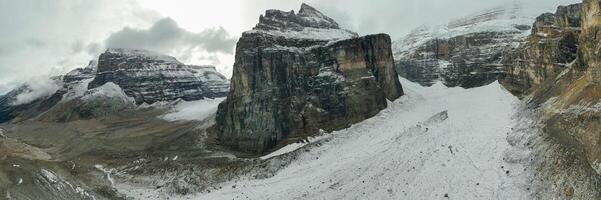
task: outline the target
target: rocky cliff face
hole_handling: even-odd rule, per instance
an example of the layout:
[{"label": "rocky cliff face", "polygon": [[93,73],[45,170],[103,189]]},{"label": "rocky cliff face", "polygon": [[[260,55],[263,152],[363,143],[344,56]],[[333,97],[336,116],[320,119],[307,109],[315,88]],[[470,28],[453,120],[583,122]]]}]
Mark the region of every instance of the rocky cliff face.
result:
[{"label": "rocky cliff face", "polygon": [[194,66],[184,65],[172,57],[157,54],[152,52],[140,50],[118,49],[108,49],[105,53],[101,54],[98,61],[98,69],[94,79],[89,85],[89,89],[99,87],[109,82],[113,82],[122,88],[127,95],[134,97],[138,104],[146,103],[151,104],[160,101],[170,101],[178,99],[191,100],[197,100],[205,98],[209,98],[222,97],[227,95],[228,85],[227,79],[216,71],[214,67],[208,66]]},{"label": "rocky cliff face", "polygon": [[[562,168],[574,169],[574,165],[582,160],[586,166],[579,166],[582,172],[591,171],[591,174],[577,174],[570,172],[562,172],[565,176],[557,183],[558,187],[574,188],[578,186],[587,187],[591,185],[596,188],[601,178],[601,125],[600,120],[601,116],[601,87],[598,83],[597,69],[600,67],[598,51],[600,43],[598,33],[601,28],[601,19],[598,15],[600,0],[584,0],[585,3],[559,7],[555,14],[544,14],[537,18],[533,31],[526,44],[521,47],[517,58],[510,66],[509,73],[500,80],[508,89],[519,95],[528,95],[530,106],[540,113],[537,123],[545,138],[550,138],[553,143],[569,152],[569,160],[564,163],[555,161],[550,167],[557,165],[570,166]],[[579,191],[577,188],[574,197],[583,196],[598,198],[601,194],[597,191]]]},{"label": "rocky cliff face", "polygon": [[597,16],[601,10],[598,6],[601,2],[597,0],[585,0],[582,6],[582,18],[581,31],[577,45],[576,57],[576,61],[561,73],[551,80],[545,81],[541,88],[533,93],[533,102],[542,104],[544,114],[543,119],[546,123],[545,132],[551,135],[561,144],[582,154],[594,170],[601,176],[601,130],[601,124],[599,120],[601,116],[601,88],[598,70],[600,67],[598,51],[600,44],[598,34],[601,29],[601,17]]},{"label": "rocky cliff face", "polygon": [[567,68],[575,60],[578,44],[578,39],[580,32],[581,4],[576,4],[567,6],[560,6],[555,13],[546,13],[536,18],[532,31],[526,42],[516,51],[507,54],[503,61],[505,67],[505,72],[499,79],[508,90],[517,95],[520,96],[529,94],[540,86],[546,80],[554,77]]},{"label": "rocky cliff face", "polygon": [[601,52],[598,51],[601,47],[601,42],[598,37],[601,36],[601,3],[597,0],[584,0],[583,7],[582,30],[580,42],[579,55],[580,61],[587,74],[589,81],[595,84],[601,84]]},{"label": "rocky cliff face", "polygon": [[321,129],[328,131],[340,129],[373,116],[386,107],[387,100],[395,100],[403,94],[393,63],[390,37],[384,34],[359,37],[354,33],[339,28],[335,22],[310,6],[303,4],[299,13],[269,10],[260,18],[260,22],[253,30],[245,32],[237,45],[235,62],[231,88],[227,100],[219,106],[216,127],[219,140],[222,144],[244,152],[253,153],[261,153],[288,141],[292,141],[316,134]]},{"label": "rocky cliff face", "polygon": [[453,87],[458,86],[468,88],[482,86],[496,81],[498,75],[503,74],[502,60],[505,54],[516,48],[525,41],[531,28],[532,18],[522,13],[521,7],[510,6],[487,10],[468,17],[452,21],[447,26],[429,27],[422,27],[415,30],[403,39],[396,41],[394,45],[396,66],[400,75],[414,82],[429,86],[438,81],[442,81],[445,85]]}]

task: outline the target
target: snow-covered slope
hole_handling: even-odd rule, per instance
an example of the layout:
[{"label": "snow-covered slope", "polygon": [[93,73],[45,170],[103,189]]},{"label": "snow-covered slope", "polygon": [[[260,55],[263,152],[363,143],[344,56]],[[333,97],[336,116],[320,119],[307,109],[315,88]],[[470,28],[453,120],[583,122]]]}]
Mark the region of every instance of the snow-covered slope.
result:
[{"label": "snow-covered slope", "polygon": [[[263,179],[245,178],[220,185],[218,190],[192,196],[181,196],[177,198],[185,199],[528,199],[524,168],[520,165],[507,163],[503,160],[515,160],[528,153],[514,151],[505,138],[512,127],[514,107],[519,101],[496,83],[483,87],[471,89],[447,88],[441,84],[426,88],[407,81],[402,81],[408,95],[390,104],[388,108],[375,117],[355,125],[350,128],[312,139],[321,145],[311,145],[293,144],[283,149],[290,151],[300,147],[297,159],[270,178]],[[128,187],[126,193],[142,199],[153,197],[153,192],[145,190],[136,190]],[[277,153],[273,159],[277,159],[280,153]]]}]

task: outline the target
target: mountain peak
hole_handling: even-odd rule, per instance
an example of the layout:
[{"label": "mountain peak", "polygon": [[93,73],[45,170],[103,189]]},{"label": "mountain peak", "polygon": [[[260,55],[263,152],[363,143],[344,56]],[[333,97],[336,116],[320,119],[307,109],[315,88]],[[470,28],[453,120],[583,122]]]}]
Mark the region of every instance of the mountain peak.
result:
[{"label": "mountain peak", "polygon": [[322,13],[313,7],[307,4],[303,3],[302,3],[301,7],[298,13],[298,15],[305,16],[318,16],[328,18],[327,16],[326,16]]},{"label": "mountain peak", "polygon": [[331,18],[325,15],[316,9],[312,7],[307,4],[303,3],[297,15],[294,11],[284,11],[272,9],[266,11],[264,15],[261,15],[259,22],[254,29],[257,30],[289,30],[300,31],[306,28],[331,29],[341,29],[336,21]]}]

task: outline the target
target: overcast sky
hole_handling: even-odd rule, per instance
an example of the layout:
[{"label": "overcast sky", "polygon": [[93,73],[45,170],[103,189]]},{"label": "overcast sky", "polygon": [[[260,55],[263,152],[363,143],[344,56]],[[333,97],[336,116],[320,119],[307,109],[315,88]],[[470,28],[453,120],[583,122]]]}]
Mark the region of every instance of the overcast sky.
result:
[{"label": "overcast sky", "polygon": [[553,12],[558,5],[580,2],[577,0],[377,0],[185,0],[0,0],[0,94],[5,90],[20,83],[41,78],[64,73],[74,68],[82,67],[108,47],[123,47],[148,49],[175,56],[182,62],[192,64],[208,64],[217,66],[218,70],[230,77],[234,58],[235,44],[242,32],[252,28],[266,9],[297,10],[302,2],[306,2],[336,20],[345,28],[363,34],[384,32],[397,39],[408,33],[411,29],[424,24],[443,24],[454,18],[465,16],[477,11],[505,4],[517,3],[525,5],[531,13]]}]

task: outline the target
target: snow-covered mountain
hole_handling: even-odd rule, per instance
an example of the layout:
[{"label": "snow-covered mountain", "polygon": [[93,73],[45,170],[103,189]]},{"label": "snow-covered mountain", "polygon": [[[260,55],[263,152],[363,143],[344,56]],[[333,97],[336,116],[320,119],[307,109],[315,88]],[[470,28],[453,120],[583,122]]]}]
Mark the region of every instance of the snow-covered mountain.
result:
[{"label": "snow-covered mountain", "polygon": [[401,76],[424,85],[432,85],[437,81],[441,81],[448,86],[475,87],[484,85],[494,82],[497,76],[503,72],[501,65],[503,54],[516,48],[525,41],[530,32],[531,26],[536,16],[528,14],[520,6],[514,5],[486,10],[463,18],[450,21],[447,25],[431,26],[423,26],[416,29],[405,37],[394,42],[393,48],[397,70]]},{"label": "snow-covered mountain", "polygon": [[[106,87],[109,91],[117,89],[122,92],[116,93],[127,95],[119,98],[126,99],[131,98],[134,105],[151,104],[163,102],[173,102],[179,99],[187,101],[225,97],[229,90],[229,81],[223,75],[219,74],[213,66],[195,66],[183,64],[172,57],[145,50],[121,49],[109,49],[96,60],[91,61],[88,66],[76,69],[62,76],[54,77],[50,80],[41,83],[37,82],[29,83],[0,97],[0,122],[16,119],[17,121],[29,119],[42,114],[48,116],[56,105],[65,104],[78,106],[82,102],[87,102],[93,99],[88,96],[95,93],[92,91],[102,90],[106,84],[111,84],[115,87]],[[97,95],[94,97],[103,98],[107,96]],[[76,110],[80,113],[85,112],[75,108],[70,108]],[[55,119],[56,115],[50,118]]]},{"label": "snow-covered mountain", "polygon": [[197,152],[204,151],[206,129],[214,123],[213,117],[218,105],[227,93],[229,81],[209,66],[194,66],[184,65],[172,57],[142,50],[109,49],[98,60],[91,61],[88,66],[48,80],[38,80],[24,85],[0,97],[0,199],[50,199],[55,200],[74,199],[125,199],[112,188],[112,179],[106,177],[95,165],[116,158],[135,157],[155,150],[185,152],[195,148]]},{"label": "snow-covered mountain", "polygon": [[217,72],[213,66],[194,66],[186,65],[178,61],[174,57],[157,54],[153,52],[141,50],[121,49],[108,49],[105,53],[101,54],[98,61],[98,65],[94,80],[90,82],[89,88],[94,88],[99,87],[109,82],[113,82],[121,87],[127,95],[134,97],[138,104],[146,103],[149,104],[162,101],[171,101],[179,99],[188,100],[197,100],[207,98],[225,97],[229,89],[229,83],[225,77]]},{"label": "snow-covered mountain", "polygon": [[293,11],[288,12],[279,10],[266,10],[265,15],[261,15],[259,19],[259,23],[251,30],[245,32],[245,34],[264,34],[276,37],[304,40],[323,41],[328,41],[346,39],[357,37],[357,33],[341,28],[335,21],[309,5],[303,3],[297,14]]}]

